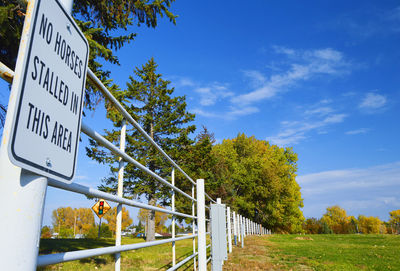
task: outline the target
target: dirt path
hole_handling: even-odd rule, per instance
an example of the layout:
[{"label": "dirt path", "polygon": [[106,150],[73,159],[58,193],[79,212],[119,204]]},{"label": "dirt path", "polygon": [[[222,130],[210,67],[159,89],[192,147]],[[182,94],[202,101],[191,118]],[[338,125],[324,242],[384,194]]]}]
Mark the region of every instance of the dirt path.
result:
[{"label": "dirt path", "polygon": [[307,271],[312,269],[306,266],[302,265],[298,265],[294,267],[289,267],[283,263],[279,263],[279,258],[274,257],[275,253],[273,252],[278,249],[274,243],[270,242],[268,237],[253,236],[249,236],[245,238],[245,247],[243,248],[234,246],[232,253],[228,257],[228,261],[224,263],[223,269],[224,271],[255,270],[298,270]]}]

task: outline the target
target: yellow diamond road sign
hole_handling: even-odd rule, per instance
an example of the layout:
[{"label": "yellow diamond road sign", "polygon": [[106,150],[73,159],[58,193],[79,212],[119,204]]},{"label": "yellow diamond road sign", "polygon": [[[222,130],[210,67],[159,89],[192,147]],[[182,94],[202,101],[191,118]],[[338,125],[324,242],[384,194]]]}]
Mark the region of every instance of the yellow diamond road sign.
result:
[{"label": "yellow diamond road sign", "polygon": [[94,204],[92,208],[93,210],[99,218],[102,218],[103,215],[108,212],[111,208],[109,204],[103,199],[101,199],[95,204]]}]

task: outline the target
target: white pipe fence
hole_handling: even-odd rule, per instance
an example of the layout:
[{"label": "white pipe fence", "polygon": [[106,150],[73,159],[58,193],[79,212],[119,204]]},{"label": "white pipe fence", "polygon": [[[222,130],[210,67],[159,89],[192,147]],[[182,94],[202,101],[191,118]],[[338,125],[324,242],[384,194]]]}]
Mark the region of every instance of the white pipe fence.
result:
[{"label": "white pipe fence", "polygon": [[[199,179],[195,182],[162,149],[144,130],[125,109],[89,68],[86,77],[120,113],[124,118],[121,128],[120,144],[119,148],[110,142],[82,121],[81,131],[114,154],[119,157],[118,186],[117,195],[106,193],[99,190],[76,183],[68,184],[34,174],[12,165],[8,157],[7,148],[15,106],[15,90],[14,85],[11,91],[10,98],[0,153],[0,196],[3,206],[13,206],[5,212],[5,219],[0,225],[0,232],[6,232],[8,236],[0,243],[0,249],[3,253],[2,262],[4,270],[34,270],[39,267],[107,254],[115,254],[115,270],[119,271],[121,266],[121,252],[170,243],[172,248],[172,266],[169,270],[176,270],[193,259],[193,270],[205,271],[209,262],[214,256],[217,251],[208,252],[213,241],[213,233],[207,232],[206,224],[213,221],[206,217],[206,208],[211,211],[211,207],[205,204],[206,198],[215,205],[222,206],[221,199],[213,200],[204,190],[204,179]],[[117,203],[117,217],[115,246],[38,256],[38,248],[45,196],[47,186],[107,200]],[[123,205],[151,210],[172,215],[172,238],[167,239],[128,245],[121,245],[121,229],[122,209]],[[162,184],[169,187],[172,193],[171,202],[171,210],[157,207],[123,197],[124,165],[129,162]],[[131,124],[162,154],[172,166],[171,183],[135,160],[125,152],[126,124]],[[221,226],[227,235],[223,241],[231,254],[232,250],[232,237],[234,245],[244,247],[244,237],[251,234],[267,234],[271,231],[233,211],[227,206],[226,211],[226,223]],[[176,264],[175,242],[186,239],[193,239],[193,250],[191,255]],[[184,237],[176,237],[175,232],[176,217],[182,217],[192,219],[192,235]],[[17,77],[22,69],[22,56],[19,52],[15,73],[0,62],[0,77],[10,83]],[[191,215],[175,211],[175,193],[179,193],[191,201]],[[30,0],[23,32],[21,38],[20,52],[24,52],[29,33],[28,29],[33,8],[36,0]],[[175,183],[175,169],[180,171],[192,184],[191,195],[178,188]],[[211,244],[207,244],[207,235],[211,235]],[[72,7],[72,0],[67,0],[67,6]],[[29,222],[30,228],[26,226]]]}]

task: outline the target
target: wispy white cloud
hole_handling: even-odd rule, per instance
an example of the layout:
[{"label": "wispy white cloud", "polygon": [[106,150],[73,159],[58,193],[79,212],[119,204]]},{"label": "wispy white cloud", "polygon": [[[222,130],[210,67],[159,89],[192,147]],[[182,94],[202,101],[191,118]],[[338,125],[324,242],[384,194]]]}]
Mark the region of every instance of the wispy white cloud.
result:
[{"label": "wispy white cloud", "polygon": [[362,40],[379,36],[391,35],[400,31],[400,6],[398,6],[393,8],[384,10],[381,9],[364,7],[347,14],[343,14],[340,18],[336,18],[328,27],[332,27],[336,30],[338,27],[341,31],[349,33],[352,38],[360,39]]},{"label": "wispy white cloud", "polygon": [[369,199],[359,199],[341,200],[340,204],[339,205],[346,210],[359,210],[355,212],[352,213],[356,213],[359,215],[361,214],[369,216],[374,216],[374,214],[367,214],[364,212],[367,212],[372,209],[377,208],[381,208],[386,206],[390,206],[392,207],[388,209],[395,208],[399,208],[400,206],[400,198],[392,197],[379,196],[377,197],[371,194]]},{"label": "wispy white cloud", "polygon": [[296,51],[293,49],[291,49],[286,47],[274,45],[273,47],[272,45],[272,47],[276,53],[284,54],[289,56],[293,56],[296,55]]},{"label": "wispy white cloud", "polygon": [[305,175],[297,177],[297,180],[302,188],[302,194],[305,196],[309,196],[317,194],[332,193],[338,193],[338,191],[369,188],[371,189],[375,188],[393,186],[400,186],[400,162],[397,162],[373,167],[361,169],[348,169],[327,171]]},{"label": "wispy white cloud", "polygon": [[369,130],[368,128],[362,128],[353,130],[351,130],[344,133],[348,135],[353,135],[364,134],[370,131]]},{"label": "wispy white cloud", "polygon": [[191,110],[191,111],[197,115],[198,115],[209,118],[221,118],[221,114],[220,116],[219,114],[204,110],[200,108],[195,108]]},{"label": "wispy white cloud", "polygon": [[375,111],[375,110],[383,108],[387,103],[387,98],[384,96],[376,93],[370,92],[366,94],[359,105],[360,110],[361,109],[364,109],[368,111]]},{"label": "wispy white cloud", "polygon": [[348,116],[345,114],[334,114],[327,117],[321,122],[322,124],[322,126],[324,126],[328,124],[340,123],[344,121],[344,119]]},{"label": "wispy white cloud", "polygon": [[200,106],[210,106],[214,105],[218,102],[226,98],[233,97],[234,93],[228,89],[228,84],[217,82],[204,83],[198,82],[188,77],[172,76],[171,79],[173,83],[173,87],[180,88],[190,89],[192,93],[196,93],[199,97],[190,97],[191,99],[199,102]]},{"label": "wispy white cloud", "polygon": [[239,108],[229,107],[231,108],[227,111],[222,113],[215,113],[198,108],[192,109],[193,113],[197,114],[204,117],[219,119],[229,120],[233,120],[237,118],[237,117],[244,116],[259,112],[259,109],[255,107],[243,107]]},{"label": "wispy white cloud", "polygon": [[172,76],[171,78],[172,84],[176,87],[191,87],[196,86],[196,82],[194,82],[191,78],[187,77],[176,76]]},{"label": "wispy white cloud", "polygon": [[317,213],[321,217],[327,206],[338,205],[345,209],[349,214],[357,216],[361,214],[369,216],[380,216],[381,219],[387,220],[389,211],[400,208],[400,195],[396,192],[400,190],[400,161],[387,164],[362,168],[341,169],[321,172],[298,176],[297,181],[301,187],[301,191],[305,206],[303,210],[305,216],[316,216]]},{"label": "wispy white cloud", "polygon": [[319,134],[327,134],[326,128],[331,125],[340,123],[344,121],[348,114],[340,113],[336,113],[332,107],[326,106],[315,106],[317,107],[312,107],[304,112],[301,120],[291,121],[285,121],[281,122],[281,131],[276,135],[265,138],[272,143],[282,146],[292,145],[296,144],[305,139],[309,137],[310,133],[315,131]]},{"label": "wispy white cloud", "polygon": [[258,87],[264,84],[267,80],[265,76],[259,71],[253,70],[247,70],[243,71],[243,73],[246,77],[250,79],[251,86]]},{"label": "wispy white cloud", "polygon": [[348,72],[351,65],[344,57],[342,53],[331,48],[327,48],[315,50],[296,50],[278,46],[273,47],[276,53],[285,55],[290,62],[288,69],[272,75],[268,78],[259,71],[255,71],[247,72],[247,76],[251,78],[252,85],[256,82],[257,88],[247,93],[233,97],[231,100],[234,104],[244,104],[248,105],[252,103],[271,98],[279,94],[287,91],[292,87],[300,82],[305,81],[320,75],[336,75],[346,73]]},{"label": "wispy white cloud", "polygon": [[199,87],[193,90],[200,95],[200,98],[199,103],[203,106],[208,106],[213,105],[220,99],[222,99],[233,96],[233,92],[229,91],[228,90],[227,86],[219,83],[213,83],[209,85],[204,87]]},{"label": "wispy white cloud", "polygon": [[259,112],[259,109],[256,107],[248,106],[246,107],[241,107],[239,108],[231,107],[230,111],[228,111],[227,115],[226,115],[228,119],[236,118],[236,117],[248,115]]},{"label": "wispy white cloud", "polygon": [[329,107],[318,107],[318,108],[306,110],[305,113],[307,115],[319,115],[324,116],[329,114],[333,112],[333,109]]},{"label": "wispy white cloud", "polygon": [[[259,101],[272,98],[289,90],[299,83],[303,81],[309,80],[319,75],[336,75],[346,73],[350,71],[351,63],[345,59],[342,53],[331,48],[327,48],[315,50],[299,50],[278,46],[272,46],[275,52],[284,56],[280,64],[281,69],[274,69],[271,75],[267,75],[260,71],[256,70],[244,70],[242,72],[252,90],[246,93],[239,95],[235,95],[228,84],[217,82],[205,83],[199,83],[187,78],[178,78],[176,86],[190,87],[197,96],[192,97],[192,99],[199,101],[194,113],[204,117],[230,119],[235,119],[239,117],[254,114],[261,110],[253,104]],[[316,122],[309,121],[304,124],[305,127],[299,127],[300,130],[312,130],[330,123],[334,123],[345,117],[344,115],[336,114],[327,106],[330,102],[329,100],[321,101],[321,108],[308,109],[305,113],[311,116],[317,115],[327,118]],[[273,139],[280,142],[293,142],[292,140],[284,139],[279,135]],[[218,114],[211,106],[217,105],[223,105],[218,107]],[[296,142],[304,137],[304,133],[296,137]],[[205,110],[205,107],[210,107],[211,109]],[[221,108],[226,111],[221,112]]]}]

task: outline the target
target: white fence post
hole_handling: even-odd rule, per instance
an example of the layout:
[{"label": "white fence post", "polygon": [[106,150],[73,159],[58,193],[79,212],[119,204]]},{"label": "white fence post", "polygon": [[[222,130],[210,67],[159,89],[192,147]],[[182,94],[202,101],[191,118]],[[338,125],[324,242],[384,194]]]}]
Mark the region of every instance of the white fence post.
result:
[{"label": "white fence post", "polygon": [[227,219],[228,235],[228,245],[229,253],[233,252],[232,251],[232,244],[231,227],[231,220],[230,207],[227,207]]},{"label": "white fence post", "polygon": [[[172,245],[172,266],[175,266],[176,264],[176,256],[175,243],[173,240]],[[172,211],[175,211],[175,192],[172,188],[171,194],[172,193],[171,203],[171,207]],[[172,238],[175,238],[175,217],[173,214],[172,219],[171,225],[172,229]],[[171,174],[171,183],[174,187],[175,185],[175,169],[173,166]]]},{"label": "white fence post", "polygon": [[[193,219],[192,222],[192,231],[193,237],[195,234],[195,225],[196,227],[195,219]],[[197,253],[196,252],[196,240],[197,239],[193,238],[193,254]],[[192,216],[195,216],[195,204],[193,199],[192,202]],[[193,260],[193,270],[196,271],[196,257],[194,257]],[[192,198],[195,198],[195,188],[193,183],[192,186]]]},{"label": "white fence post", "polygon": [[[116,246],[120,246],[121,244],[121,239],[122,217],[122,205],[120,202],[117,206],[117,210],[116,231],[116,243],[115,241]],[[123,189],[124,167],[124,162],[122,158],[120,156],[119,160],[118,183],[118,188],[117,195],[120,197],[124,196],[123,195]],[[120,150],[124,152],[125,150],[126,127],[126,122],[124,118],[122,122],[122,123],[120,139]],[[115,256],[115,271],[119,271],[120,269],[121,260],[120,257],[120,253],[116,253]]]},{"label": "white fence post", "polygon": [[198,256],[199,264],[198,262],[199,271],[207,271],[206,244],[206,227],[205,212],[205,208],[204,179],[197,179],[197,215],[198,237]]},{"label": "white fence post", "polygon": [[244,245],[245,229],[245,227],[244,222],[244,220],[245,222],[244,217],[240,217],[242,218],[239,220],[241,220],[240,225],[241,223],[241,246],[243,249]]},{"label": "white fence post", "polygon": [[242,221],[241,221],[243,229],[243,237],[247,236],[246,235],[245,223],[245,219],[242,215]]},{"label": "white fence post", "polygon": [[249,219],[247,220],[248,224],[248,229],[249,235],[252,235],[251,220]]},{"label": "white fence post", "polygon": [[236,214],[234,210],[232,215],[233,219],[233,229],[234,241],[234,245],[237,245],[237,226],[236,222],[237,224]]},{"label": "white fence post", "polygon": [[237,215],[237,219],[238,235],[238,242],[241,242],[241,217],[238,213]]},{"label": "white fence post", "polygon": [[7,207],[2,210],[2,221],[0,224],[0,231],[3,235],[0,244],[0,250],[2,254],[1,270],[36,270],[44,203],[47,185],[47,178],[34,174],[15,166],[10,162],[7,149],[9,143],[13,120],[17,99],[16,93],[21,77],[20,77],[26,52],[27,40],[30,35],[29,30],[33,16],[32,12],[37,3],[35,0],[31,0],[28,5],[21,39],[11,93],[10,94],[5,125],[3,129],[3,137],[1,141],[0,154],[0,190],[2,194],[0,201],[1,205]]},{"label": "white fence post", "polygon": [[249,220],[249,229],[250,235],[253,235],[252,222],[253,221]]},{"label": "white fence post", "polygon": [[248,222],[247,218],[244,218],[244,234],[245,238],[249,233],[248,232]]}]

